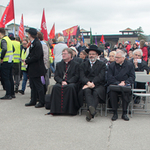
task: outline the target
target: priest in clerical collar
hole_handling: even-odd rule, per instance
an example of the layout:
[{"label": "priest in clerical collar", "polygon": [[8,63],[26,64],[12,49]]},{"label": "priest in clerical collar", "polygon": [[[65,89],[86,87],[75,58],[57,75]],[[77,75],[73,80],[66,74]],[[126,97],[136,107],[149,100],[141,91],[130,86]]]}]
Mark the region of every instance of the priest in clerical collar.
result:
[{"label": "priest in clerical collar", "polygon": [[[135,77],[135,73],[133,64],[130,61],[126,60],[125,59],[125,52],[121,50],[120,50],[116,52],[115,58],[115,62],[113,62],[109,65],[108,72],[108,78],[107,76],[108,82],[107,80],[109,86],[110,85],[127,86],[132,86],[133,82],[134,84]],[[110,99],[110,100],[114,114],[112,118],[112,121],[114,121],[118,119],[117,109],[118,107],[118,102],[119,98],[118,95],[121,95],[122,99],[122,108],[123,110],[122,115],[122,119],[128,121],[129,119],[127,115],[127,110],[129,103],[131,99],[131,92],[126,92],[124,95],[126,96],[123,96],[123,94],[120,90],[120,92],[112,90],[111,89],[109,93]]]}]

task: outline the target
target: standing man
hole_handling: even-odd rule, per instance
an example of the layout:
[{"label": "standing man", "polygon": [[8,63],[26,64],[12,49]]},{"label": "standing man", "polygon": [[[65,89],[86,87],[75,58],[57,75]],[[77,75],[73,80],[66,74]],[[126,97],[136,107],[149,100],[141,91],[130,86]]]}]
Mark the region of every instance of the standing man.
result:
[{"label": "standing man", "polygon": [[13,34],[11,34],[13,33],[9,34],[9,37],[12,41],[13,47],[14,45],[15,50],[13,54],[13,73],[15,85],[15,93],[18,93],[18,89],[20,81],[20,70],[21,72],[20,67],[20,63],[21,49],[20,41],[15,40],[15,38]]},{"label": "standing man", "polygon": [[55,45],[54,50],[53,52],[55,57],[54,62],[54,66],[56,69],[56,64],[62,60],[62,52],[64,48],[68,48],[68,47],[64,42],[64,38],[65,37],[62,36],[58,37],[57,41],[59,43]]},{"label": "standing man", "polygon": [[14,89],[14,83],[12,75],[12,71],[13,61],[12,63],[13,56],[13,52],[14,50],[12,42],[7,35],[6,37],[5,34],[5,30],[4,28],[0,28],[0,36],[1,42],[0,51],[0,55],[1,71],[2,79],[4,83],[4,86],[6,90],[6,95],[0,99],[10,99],[15,98]]},{"label": "standing man", "polygon": [[86,49],[86,48],[82,40],[81,39],[80,46],[77,48],[78,52],[78,58],[79,56],[81,51]]},{"label": "standing man", "polygon": [[[24,62],[26,66],[27,63],[28,67],[27,68],[30,82],[31,92],[31,99],[29,103],[25,104],[25,106],[31,106],[35,105],[35,109],[36,108],[44,107],[45,100],[44,99],[44,88],[41,81],[41,76],[44,76],[46,72],[45,65],[44,67],[43,55],[43,51],[41,43],[38,39],[37,36],[37,30],[33,28],[31,28],[25,31],[28,32],[28,37],[31,42],[31,44],[29,50],[29,54]],[[36,105],[37,99],[37,92],[39,96],[39,103],[37,104]]]},{"label": "standing man", "polygon": [[[83,94],[85,97],[86,102],[88,107],[88,110],[86,116],[86,120],[89,121],[93,118],[96,113],[96,111],[95,110],[99,102],[104,102],[105,100],[105,86],[104,88],[105,80],[105,72],[106,66],[104,62],[97,60],[98,56],[102,53],[101,52],[96,45],[92,45],[89,47],[90,48],[85,50],[89,55],[89,61],[85,61],[85,62],[81,64],[80,69],[80,78],[82,85]],[[82,99],[84,98],[79,98]]]}]

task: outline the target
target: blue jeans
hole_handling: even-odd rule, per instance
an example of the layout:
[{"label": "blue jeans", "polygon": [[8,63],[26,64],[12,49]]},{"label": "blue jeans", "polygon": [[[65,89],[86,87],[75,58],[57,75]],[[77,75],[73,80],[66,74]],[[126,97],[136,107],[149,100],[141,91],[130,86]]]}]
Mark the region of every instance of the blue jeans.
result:
[{"label": "blue jeans", "polygon": [[54,73],[55,71],[54,67],[54,63],[51,63],[50,66],[51,71]]},{"label": "blue jeans", "polygon": [[25,91],[27,80],[28,79],[27,76],[27,72],[23,71],[23,78],[22,87],[22,91]]}]

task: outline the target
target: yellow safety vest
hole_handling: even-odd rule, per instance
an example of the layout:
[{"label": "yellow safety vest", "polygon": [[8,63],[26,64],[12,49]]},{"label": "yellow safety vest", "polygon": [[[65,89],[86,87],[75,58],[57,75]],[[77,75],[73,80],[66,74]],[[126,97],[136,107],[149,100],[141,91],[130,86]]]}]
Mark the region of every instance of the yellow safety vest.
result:
[{"label": "yellow safety vest", "polygon": [[21,51],[20,46],[20,42],[18,41],[13,40],[12,42],[15,49],[15,51],[13,55],[13,62],[16,63],[20,63],[20,53]]},{"label": "yellow safety vest", "polygon": [[50,63],[53,63],[53,59],[51,51],[51,49],[49,49],[49,59]]},{"label": "yellow safety vest", "polygon": [[[7,43],[7,51],[3,59],[3,62],[12,62],[13,56],[13,47],[12,42],[9,38],[8,36],[5,36],[1,39],[4,39]],[[1,55],[2,49],[0,44],[0,46],[0,57],[1,59]]]},{"label": "yellow safety vest", "polygon": [[[24,60],[26,59],[26,53],[24,49],[22,49],[21,59]],[[21,65],[21,70],[24,71],[26,71],[26,64],[25,66],[23,61]]]}]

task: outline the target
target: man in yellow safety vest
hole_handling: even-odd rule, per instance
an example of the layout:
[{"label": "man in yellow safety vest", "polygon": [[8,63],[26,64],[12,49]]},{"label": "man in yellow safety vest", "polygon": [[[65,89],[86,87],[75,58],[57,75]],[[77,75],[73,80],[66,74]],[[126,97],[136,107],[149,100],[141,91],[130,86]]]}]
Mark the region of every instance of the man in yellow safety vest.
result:
[{"label": "man in yellow safety vest", "polygon": [[2,79],[4,83],[4,86],[6,90],[6,92],[5,96],[0,99],[6,100],[4,99],[8,100],[12,100],[10,99],[15,98],[14,89],[14,83],[12,75],[12,71],[13,61],[12,62],[13,56],[13,52],[14,50],[13,45],[11,41],[8,36],[5,36],[5,30],[4,28],[0,28],[0,40],[1,38],[0,47],[0,57],[1,69],[1,73]]}]

